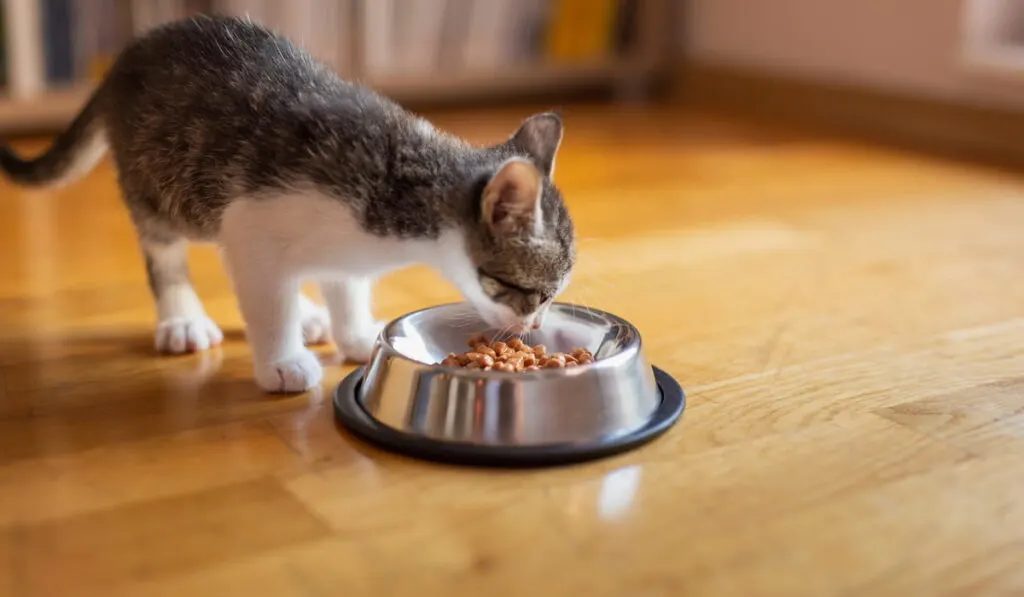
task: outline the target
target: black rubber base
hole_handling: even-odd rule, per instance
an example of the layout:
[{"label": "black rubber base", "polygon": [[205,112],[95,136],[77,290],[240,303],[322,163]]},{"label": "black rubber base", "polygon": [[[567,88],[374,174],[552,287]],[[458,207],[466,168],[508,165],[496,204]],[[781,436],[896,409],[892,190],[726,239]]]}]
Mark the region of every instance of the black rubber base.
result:
[{"label": "black rubber base", "polygon": [[663,398],[647,424],[631,433],[590,444],[568,444],[515,447],[499,447],[461,443],[449,443],[423,437],[404,434],[373,419],[365,410],[357,398],[362,379],[364,368],[360,368],[349,374],[337,387],[333,401],[336,418],[343,427],[364,441],[386,450],[419,459],[467,466],[513,468],[558,466],[602,458],[631,450],[651,441],[665,432],[681,417],[686,403],[684,390],[670,375],[654,366],[654,376]]}]

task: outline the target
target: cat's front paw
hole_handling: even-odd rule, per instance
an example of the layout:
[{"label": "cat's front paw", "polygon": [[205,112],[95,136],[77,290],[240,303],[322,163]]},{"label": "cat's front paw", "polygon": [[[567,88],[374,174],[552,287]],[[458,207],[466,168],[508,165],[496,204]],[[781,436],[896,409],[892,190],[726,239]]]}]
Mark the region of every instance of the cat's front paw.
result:
[{"label": "cat's front paw", "polygon": [[323,369],[317,357],[313,352],[304,349],[291,356],[269,363],[256,365],[255,372],[257,384],[264,390],[271,393],[292,393],[303,392],[319,385],[323,377]]},{"label": "cat's front paw", "polygon": [[191,317],[172,317],[159,322],[155,335],[155,347],[160,353],[180,354],[203,351],[220,344],[223,340],[223,334],[219,327],[207,316],[193,316]]},{"label": "cat's front paw", "polygon": [[375,321],[370,323],[335,331],[336,343],[339,352],[344,360],[353,363],[366,363],[369,359],[373,348],[379,334],[384,326],[384,322]]}]

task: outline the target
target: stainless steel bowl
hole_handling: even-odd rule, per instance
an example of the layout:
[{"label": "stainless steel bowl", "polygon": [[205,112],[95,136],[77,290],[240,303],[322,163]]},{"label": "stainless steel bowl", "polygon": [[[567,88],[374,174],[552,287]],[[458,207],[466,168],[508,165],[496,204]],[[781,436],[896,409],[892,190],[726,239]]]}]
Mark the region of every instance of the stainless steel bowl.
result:
[{"label": "stainless steel bowl", "polygon": [[489,328],[466,304],[440,305],[408,314],[389,323],[381,333],[367,366],[354,371],[339,386],[334,399],[338,421],[353,433],[374,444],[415,457],[476,464],[535,465],[578,461],[616,453],[645,443],[668,429],[680,416],[685,404],[684,392],[670,376],[647,363],[638,330],[628,322],[607,312],[560,302],[551,306],[542,328],[522,337],[528,344],[545,344],[550,352],[586,348],[594,354],[597,362],[579,367],[514,373],[462,369],[437,365],[450,353],[468,350],[466,341],[478,332],[493,337],[498,331]]}]

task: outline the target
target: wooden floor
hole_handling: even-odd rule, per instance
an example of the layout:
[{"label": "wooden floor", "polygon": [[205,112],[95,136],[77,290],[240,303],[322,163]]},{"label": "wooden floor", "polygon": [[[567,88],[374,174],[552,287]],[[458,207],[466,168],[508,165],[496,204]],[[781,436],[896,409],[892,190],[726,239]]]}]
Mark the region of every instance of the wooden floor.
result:
[{"label": "wooden floor", "polygon": [[[108,167],[61,191],[26,191],[0,186],[0,311],[0,596],[64,596],[493,595],[682,596],[990,596],[1024,589],[1024,177],[788,131],[693,114],[590,107],[566,110],[567,136],[557,172],[583,237],[575,282],[565,297],[618,313],[638,325],[653,362],[679,378],[690,401],[682,421],[656,444],[594,464],[555,470],[499,472],[442,467],[387,455],[345,436],[333,423],[328,394],[348,368],[330,367],[322,391],[294,397],[268,397],[254,388],[234,299],[214,253],[197,250],[193,271],[208,308],[230,335],[223,349],[197,356],[161,359],[151,350],[153,315],[140,258]],[[416,268],[381,282],[377,313],[386,318],[458,296],[435,275]],[[523,112],[444,114],[437,122],[476,140],[497,140],[513,129]]]}]

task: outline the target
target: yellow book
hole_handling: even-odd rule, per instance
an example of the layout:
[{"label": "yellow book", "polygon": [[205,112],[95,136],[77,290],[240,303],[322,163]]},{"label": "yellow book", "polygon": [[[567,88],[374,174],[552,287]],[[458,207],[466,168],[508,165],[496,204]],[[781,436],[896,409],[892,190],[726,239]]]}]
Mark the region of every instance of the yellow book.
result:
[{"label": "yellow book", "polygon": [[546,43],[547,55],[556,60],[576,62],[599,58],[611,50],[618,0],[554,0],[553,17],[550,22]]},{"label": "yellow book", "polygon": [[88,66],[88,73],[91,80],[97,83],[101,81],[106,76],[114,61],[114,56],[104,55],[95,56]]}]

